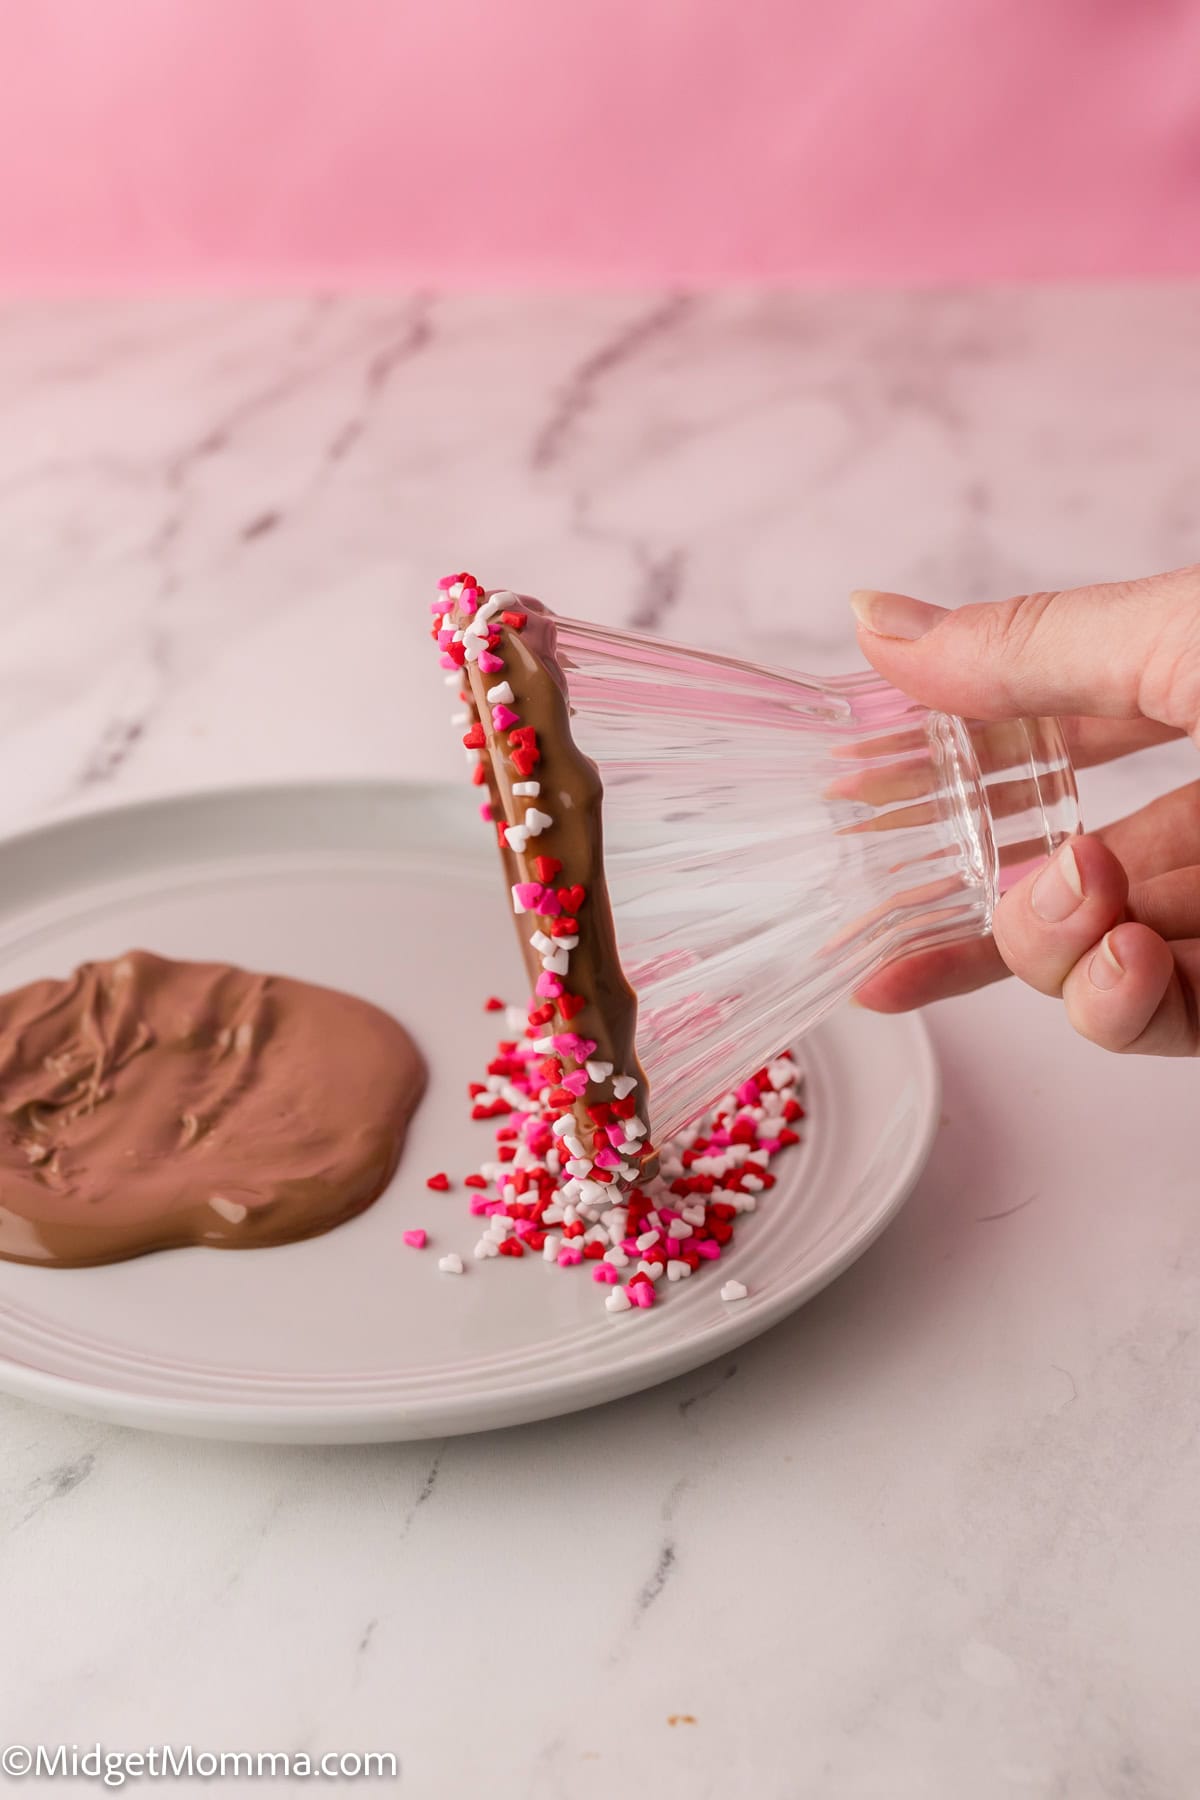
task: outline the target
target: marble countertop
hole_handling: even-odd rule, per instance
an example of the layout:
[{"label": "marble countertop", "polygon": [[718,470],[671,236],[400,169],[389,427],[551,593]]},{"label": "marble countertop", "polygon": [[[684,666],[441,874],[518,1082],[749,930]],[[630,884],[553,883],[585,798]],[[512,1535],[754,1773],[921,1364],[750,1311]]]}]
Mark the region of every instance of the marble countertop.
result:
[{"label": "marble countertop", "polygon": [[[631,1400],[544,1426],[432,1445],[306,1451],[171,1441],[0,1401],[0,1735],[23,1742],[396,1752],[414,1796],[606,1800],[632,1783],[667,1800],[1184,1800],[1200,1769],[1196,1520],[1200,1513],[1200,1251],[1194,1067],[1112,1059],[1074,1039],[1054,1005],[1010,985],[930,1012],[945,1079],[943,1128],[913,1200],[865,1259],[791,1321],[723,1363]],[[302,775],[460,773],[441,688],[425,679],[424,600],[431,575],[464,564],[572,609],[826,671],[854,666],[846,591],[876,583],[952,602],[1192,561],[1200,544],[1200,300],[1195,289],[1148,287],[942,296],[301,297],[7,306],[0,314],[0,829],[141,795]],[[1191,747],[1173,747],[1083,778],[1086,816],[1095,822],[1196,771]]]}]

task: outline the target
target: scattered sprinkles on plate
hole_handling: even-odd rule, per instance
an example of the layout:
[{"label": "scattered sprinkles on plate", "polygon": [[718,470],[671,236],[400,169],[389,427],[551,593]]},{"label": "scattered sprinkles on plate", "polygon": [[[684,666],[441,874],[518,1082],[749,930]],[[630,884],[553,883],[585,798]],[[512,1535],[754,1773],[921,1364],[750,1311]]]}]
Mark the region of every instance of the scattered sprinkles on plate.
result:
[{"label": "scattered sprinkles on plate", "polygon": [[[529,617],[514,593],[486,594],[472,575],[462,572],[440,582],[432,633],[460,704],[454,715],[476,785],[487,782],[487,755],[504,757],[508,792],[525,803],[511,819],[498,816],[495,782],[480,814],[527,878],[510,884],[513,911],[540,967],[528,1007],[511,1007],[491,995],[484,1010],[504,1013],[506,1029],[483,1080],[469,1083],[470,1117],[494,1123],[495,1157],[465,1179],[471,1212],[483,1221],[474,1260],[538,1256],[563,1268],[589,1266],[609,1314],[651,1308],[664,1288],[719,1260],[733,1239],[735,1221],[776,1183],[768,1165],[780,1151],[801,1141],[794,1127],[804,1118],[795,1064],[787,1050],[717,1102],[705,1119],[655,1150],[644,1113],[644,1077],[601,1056],[597,1040],[576,1030],[571,1022],[590,1002],[568,985],[588,889],[557,858],[539,852],[538,840],[554,827],[538,774],[543,751],[534,729],[521,724],[521,695],[506,672],[505,633],[523,631]],[[720,1290],[727,1303],[747,1298],[747,1286],[731,1279]],[[463,1273],[461,1259],[449,1254],[437,1262],[443,1273]],[[426,1185],[444,1191],[450,1180],[439,1172]],[[472,684],[468,664],[495,681]],[[480,712],[489,714],[491,742]]]}]

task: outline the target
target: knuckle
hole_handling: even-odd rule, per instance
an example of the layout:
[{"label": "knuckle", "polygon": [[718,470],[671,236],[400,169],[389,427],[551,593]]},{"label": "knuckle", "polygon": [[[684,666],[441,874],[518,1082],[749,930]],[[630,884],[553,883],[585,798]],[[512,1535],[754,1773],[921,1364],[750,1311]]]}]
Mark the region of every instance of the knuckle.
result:
[{"label": "knuckle", "polygon": [[1060,597],[1059,591],[1050,590],[1018,595],[1004,601],[964,607],[951,616],[970,637],[973,657],[988,668],[997,686],[1011,696],[1016,709],[1021,710],[1015,685],[1020,671],[1028,669],[1040,657],[1054,608]]}]

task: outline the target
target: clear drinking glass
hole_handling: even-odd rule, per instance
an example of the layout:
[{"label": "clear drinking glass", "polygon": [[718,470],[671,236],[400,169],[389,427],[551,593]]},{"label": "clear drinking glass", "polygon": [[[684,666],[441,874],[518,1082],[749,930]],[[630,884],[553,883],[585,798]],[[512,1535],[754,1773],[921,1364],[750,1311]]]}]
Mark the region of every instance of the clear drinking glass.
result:
[{"label": "clear drinking glass", "polygon": [[690,1122],[721,1093],[796,1039],[886,963],[914,951],[987,934],[998,895],[1080,828],[1075,780],[1061,730],[1051,718],[982,725],[922,708],[872,673],[819,679],[551,615],[554,657],[566,681],[574,742],[597,765],[603,784],[604,865],[622,968],[637,997],[637,1051],[650,1085],[652,1131],[660,1140]]}]

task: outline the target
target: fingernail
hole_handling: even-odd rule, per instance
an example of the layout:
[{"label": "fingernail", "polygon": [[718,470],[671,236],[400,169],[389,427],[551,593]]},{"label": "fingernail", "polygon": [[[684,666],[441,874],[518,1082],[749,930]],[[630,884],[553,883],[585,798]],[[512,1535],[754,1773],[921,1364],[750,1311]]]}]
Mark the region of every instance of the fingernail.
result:
[{"label": "fingernail", "polygon": [[1125,974],[1125,970],[1113,948],[1110,933],[1104,937],[1088,964],[1088,975],[1093,986],[1102,991],[1109,991],[1117,986]]},{"label": "fingernail", "polygon": [[916,640],[923,636],[945,617],[948,609],[904,595],[872,590],[858,590],[851,595],[850,604],[861,624],[874,634],[905,640]]},{"label": "fingernail", "polygon": [[1084,893],[1078,862],[1071,845],[1067,844],[1061,848],[1037,877],[1030,892],[1030,904],[1035,914],[1046,923],[1059,923],[1068,918],[1082,902]]}]

